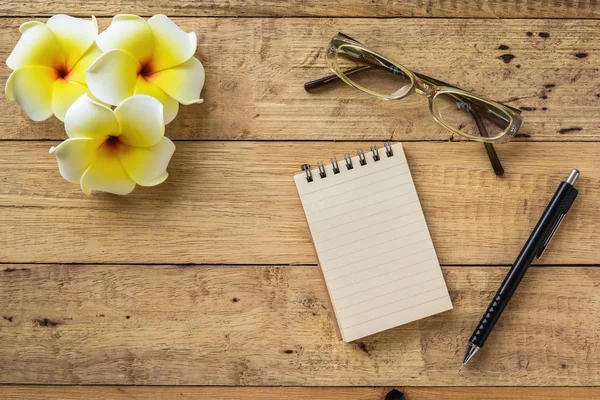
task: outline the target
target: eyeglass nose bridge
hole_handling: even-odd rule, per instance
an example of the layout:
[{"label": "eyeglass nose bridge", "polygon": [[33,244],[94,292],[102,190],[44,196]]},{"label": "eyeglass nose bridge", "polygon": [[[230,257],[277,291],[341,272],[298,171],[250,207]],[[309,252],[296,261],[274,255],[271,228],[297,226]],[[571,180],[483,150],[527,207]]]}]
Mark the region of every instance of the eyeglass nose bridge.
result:
[{"label": "eyeglass nose bridge", "polygon": [[420,78],[415,76],[414,81],[414,89],[416,93],[429,97],[433,97],[439,88],[436,86],[430,83],[426,82]]}]

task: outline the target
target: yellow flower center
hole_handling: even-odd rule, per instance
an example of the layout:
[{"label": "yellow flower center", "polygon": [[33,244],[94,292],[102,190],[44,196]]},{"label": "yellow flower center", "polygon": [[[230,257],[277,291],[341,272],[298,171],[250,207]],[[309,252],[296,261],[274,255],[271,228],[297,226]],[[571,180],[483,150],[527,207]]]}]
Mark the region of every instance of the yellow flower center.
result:
[{"label": "yellow flower center", "polygon": [[64,64],[54,67],[57,74],[57,79],[66,79],[67,78],[70,72],[70,71],[66,65]]},{"label": "yellow flower center", "polygon": [[123,144],[122,143],[119,138],[119,134],[114,134],[109,136],[101,147],[106,151],[109,152],[117,152],[121,146]]},{"label": "yellow flower center", "polygon": [[144,78],[148,77],[155,73],[154,69],[151,62],[147,62],[143,64],[142,63],[138,72],[138,76],[140,76]]}]

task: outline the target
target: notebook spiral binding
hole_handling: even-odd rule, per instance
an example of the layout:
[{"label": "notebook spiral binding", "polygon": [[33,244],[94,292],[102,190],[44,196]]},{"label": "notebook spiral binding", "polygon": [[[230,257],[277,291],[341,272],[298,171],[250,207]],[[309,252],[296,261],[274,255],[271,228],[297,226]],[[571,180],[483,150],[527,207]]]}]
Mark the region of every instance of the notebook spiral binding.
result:
[{"label": "notebook spiral binding", "polygon": [[[301,168],[305,173],[307,182],[313,182],[314,178],[309,164],[304,164]],[[344,154],[344,159],[347,170],[352,170],[354,167],[352,160],[351,154],[348,152]],[[358,149],[357,154],[359,158],[359,164],[362,166],[367,165],[367,159],[363,149]],[[317,161],[317,165],[320,178],[326,178],[327,175],[323,161]],[[376,145],[370,147],[374,162],[380,161],[381,157],[380,158],[379,150]],[[338,161],[336,157],[332,157],[330,160],[334,174],[340,173]],[[386,155],[388,158],[394,156],[390,141],[383,144],[384,146]]]}]

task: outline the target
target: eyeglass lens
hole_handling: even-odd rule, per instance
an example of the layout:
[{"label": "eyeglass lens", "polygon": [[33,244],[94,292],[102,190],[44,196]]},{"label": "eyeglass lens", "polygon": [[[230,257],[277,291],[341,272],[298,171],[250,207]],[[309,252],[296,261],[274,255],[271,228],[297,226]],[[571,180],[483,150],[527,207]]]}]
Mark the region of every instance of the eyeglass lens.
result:
[{"label": "eyeglass lens", "polygon": [[[337,49],[336,58],[336,62],[339,72],[343,75],[356,86],[381,96],[394,98],[403,96],[412,88],[413,82],[403,71],[394,65],[373,55],[370,51],[353,46],[347,45],[342,45]],[[355,71],[360,68],[360,73],[345,73],[345,71]]]},{"label": "eyeglass lens", "polygon": [[510,116],[503,110],[483,101],[464,94],[446,93],[440,93],[434,97],[433,102],[434,115],[436,114],[442,123],[453,129],[460,131],[466,135],[473,138],[484,137],[490,139],[495,139],[501,137],[508,128],[511,120]]}]

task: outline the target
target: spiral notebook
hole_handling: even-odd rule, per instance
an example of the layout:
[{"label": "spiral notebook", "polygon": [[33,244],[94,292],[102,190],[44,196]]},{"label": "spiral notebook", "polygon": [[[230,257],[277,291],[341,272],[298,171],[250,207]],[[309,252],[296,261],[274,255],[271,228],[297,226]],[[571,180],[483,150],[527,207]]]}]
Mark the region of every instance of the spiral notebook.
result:
[{"label": "spiral notebook", "polygon": [[320,162],[314,171],[309,165],[303,165],[303,172],[294,177],[335,315],[338,337],[348,342],[451,309],[452,305],[408,165],[401,144],[386,144],[384,150],[373,147],[369,153],[359,150],[357,156],[351,157],[348,152],[341,163],[334,157],[328,166]]}]

